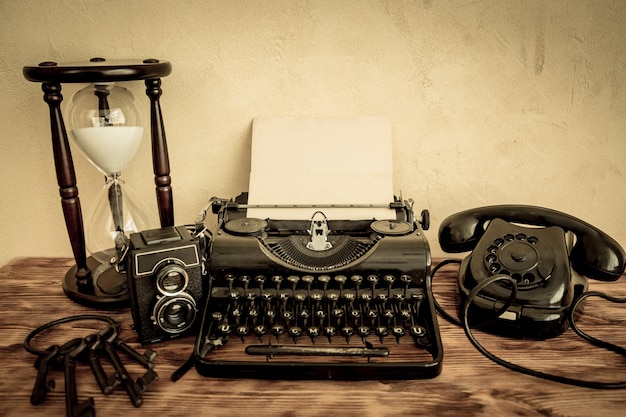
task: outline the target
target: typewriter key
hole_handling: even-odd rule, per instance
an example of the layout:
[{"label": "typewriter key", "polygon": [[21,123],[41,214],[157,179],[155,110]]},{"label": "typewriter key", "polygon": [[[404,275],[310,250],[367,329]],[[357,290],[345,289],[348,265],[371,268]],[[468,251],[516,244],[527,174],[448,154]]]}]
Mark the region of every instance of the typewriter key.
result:
[{"label": "typewriter key", "polygon": [[227,323],[229,322],[225,321],[219,326],[219,331],[223,336],[227,336],[228,335],[232,332],[232,327]]},{"label": "typewriter key", "polygon": [[295,275],[289,275],[287,279],[291,284],[292,282],[292,289],[295,293],[297,285],[300,280],[300,277]]},{"label": "typewriter key", "polygon": [[336,328],[332,326],[326,326],[324,330],[326,335],[328,338],[329,343],[332,343],[332,336],[333,338],[336,334]]},{"label": "typewriter key", "polygon": [[233,274],[226,274],[224,277],[224,278],[228,283],[229,292],[232,292],[233,290],[233,284],[236,278]]},{"label": "typewriter key", "polygon": [[342,335],[345,337],[346,341],[346,343],[349,343],[350,341],[351,336],[354,334],[354,328],[350,326],[343,326],[341,330]]},{"label": "typewriter key", "polygon": [[381,344],[382,342],[383,344],[384,339],[388,334],[388,328],[384,326],[377,326],[375,330],[375,333],[379,336]]},{"label": "typewriter key", "polygon": [[290,311],[283,311],[282,313],[282,317],[284,321],[288,323],[292,320],[294,316],[292,312]]},{"label": "typewriter key", "polygon": [[307,328],[307,335],[310,337],[312,345],[313,344],[315,344],[315,338],[320,335],[321,332],[319,327],[313,326]]},{"label": "typewriter key", "polygon": [[254,306],[254,302],[252,302],[248,309],[248,316],[252,318],[255,322],[259,314],[259,312],[255,305]]},{"label": "typewriter key", "polygon": [[423,300],[424,296],[422,293],[414,293],[411,295],[411,299],[420,302]]},{"label": "typewriter key", "polygon": [[412,281],[412,276],[410,275],[404,274],[400,276],[400,280],[404,283],[405,283],[407,287]]},{"label": "typewriter key", "polygon": [[320,290],[315,290],[310,293],[310,298],[318,303],[322,300],[324,295],[322,291]]},{"label": "typewriter key", "polygon": [[386,283],[387,281],[388,287],[391,287],[395,281],[395,276],[391,275],[385,275],[383,278],[383,279]]},{"label": "typewriter key", "polygon": [[242,342],[245,342],[245,336],[248,335],[249,331],[249,329],[248,327],[244,325],[241,325],[237,327],[237,333],[241,338]]},{"label": "typewriter key", "polygon": [[326,275],[321,275],[318,277],[318,281],[321,283],[322,283],[324,291],[326,291],[328,287],[328,283],[330,282],[331,278],[330,276]]},{"label": "typewriter key", "polygon": [[311,315],[311,311],[306,308],[302,308],[299,313],[298,316],[299,318],[304,319],[305,324],[306,322],[309,318]]},{"label": "typewriter key", "polygon": [[263,275],[258,275],[254,278],[262,293],[263,290],[264,283],[267,278]]},{"label": "typewriter key", "polygon": [[277,292],[280,291],[280,287],[283,280],[283,277],[279,275],[273,275],[271,279],[276,285],[276,290]]},{"label": "typewriter key", "polygon": [[411,326],[410,330],[410,334],[415,337],[421,337],[425,335],[426,334],[426,330],[424,327],[417,325],[413,325],[415,326]]},{"label": "typewriter key", "polygon": [[396,342],[399,343],[401,337],[404,336],[405,332],[404,327],[396,325],[397,326],[393,326],[392,331],[393,334],[396,338]]},{"label": "typewriter key", "polygon": [[271,329],[272,334],[276,337],[277,341],[280,341],[280,336],[285,333],[284,332],[285,330],[283,326],[278,324],[276,324],[272,326]]},{"label": "typewriter key", "polygon": [[368,275],[367,279],[370,284],[372,285],[372,289],[375,290],[377,284],[379,279],[377,275]]},{"label": "typewriter key", "polygon": [[296,292],[294,297],[296,301],[301,304],[302,302],[306,300],[306,296],[305,294],[300,292]]},{"label": "typewriter key", "polygon": [[345,300],[352,306],[355,299],[356,295],[355,293],[350,291],[351,292],[345,292],[342,296],[344,300]]},{"label": "typewriter key", "polygon": [[246,275],[242,275],[239,279],[243,284],[244,288],[244,295],[246,295],[248,294],[248,290],[250,279],[250,277]]},{"label": "typewriter key", "polygon": [[307,286],[307,292],[311,292],[312,283],[314,282],[314,277],[311,275],[303,275],[301,279]]},{"label": "typewriter key", "polygon": [[363,339],[364,339],[368,336],[370,332],[370,328],[367,326],[359,326],[357,329],[357,334]]},{"label": "typewriter key", "polygon": [[262,342],[263,335],[264,336],[267,332],[267,327],[264,325],[256,325],[253,330],[256,335],[258,336],[260,341]]},{"label": "typewriter key", "polygon": [[347,282],[347,277],[344,275],[338,275],[334,277],[334,279],[339,285],[340,289],[343,289],[344,284]]},{"label": "typewriter key", "polygon": [[339,295],[338,291],[332,290],[327,294],[326,293],[326,297],[330,302],[331,300],[331,305],[333,309],[337,308],[337,303],[339,299]]},{"label": "typewriter key", "polygon": [[338,320],[342,318],[344,315],[344,310],[339,308],[334,308],[331,313],[333,317],[337,318]]},{"label": "typewriter key", "polygon": [[350,280],[356,285],[360,285],[363,281],[363,276],[357,274],[350,276]]},{"label": "typewriter key", "polygon": [[291,326],[288,331],[289,335],[293,338],[294,342],[295,344],[296,342],[298,337],[302,335],[302,330],[300,327],[296,326]]}]

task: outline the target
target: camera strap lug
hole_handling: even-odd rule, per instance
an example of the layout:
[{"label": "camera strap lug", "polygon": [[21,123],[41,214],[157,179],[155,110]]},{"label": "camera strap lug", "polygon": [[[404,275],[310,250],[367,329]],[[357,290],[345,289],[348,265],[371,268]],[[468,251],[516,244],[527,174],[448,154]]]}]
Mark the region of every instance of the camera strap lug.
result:
[{"label": "camera strap lug", "polygon": [[118,251],[117,249],[116,257],[111,260],[115,265],[117,272],[122,273],[126,273],[126,259],[128,255],[129,249],[130,251],[130,246],[127,240],[122,247]]}]

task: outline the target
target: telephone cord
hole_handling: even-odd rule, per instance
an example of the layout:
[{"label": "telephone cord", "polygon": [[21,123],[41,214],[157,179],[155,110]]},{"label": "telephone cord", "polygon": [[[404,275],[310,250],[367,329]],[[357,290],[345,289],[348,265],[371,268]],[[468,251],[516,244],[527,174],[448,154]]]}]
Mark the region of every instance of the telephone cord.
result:
[{"label": "telephone cord", "polygon": [[[469,341],[479,352],[492,361],[510,370],[520,373],[564,384],[595,389],[626,389],[626,381],[618,382],[601,382],[584,380],[556,375],[527,368],[502,359],[489,351],[478,342],[471,329],[468,316],[470,307],[474,299],[483,289],[497,281],[509,280],[513,289],[506,305],[510,305],[514,302],[517,292],[517,284],[513,278],[507,275],[497,275],[480,282],[470,293],[464,303],[462,311],[462,320],[457,319],[451,315],[433,298],[436,311],[445,319],[455,325],[462,327]],[[612,297],[600,292],[586,292],[579,295],[569,311],[568,319],[573,330],[581,337],[588,342],[626,356],[626,349],[616,345],[591,337],[578,328],[575,322],[574,313],[579,303],[586,298],[592,296],[597,296],[616,303],[626,303],[626,298],[620,298]],[[443,267],[450,264],[460,264],[461,260],[449,259],[440,263],[434,267],[431,276],[431,281],[437,272]]]}]

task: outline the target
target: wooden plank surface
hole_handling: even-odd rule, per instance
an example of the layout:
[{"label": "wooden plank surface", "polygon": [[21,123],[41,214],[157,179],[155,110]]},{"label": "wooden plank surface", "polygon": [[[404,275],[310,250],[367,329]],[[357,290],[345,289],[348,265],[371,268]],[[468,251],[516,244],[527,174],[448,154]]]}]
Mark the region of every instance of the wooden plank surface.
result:
[{"label": "wooden plank surface", "polygon": [[[135,409],[121,388],[107,397],[100,392],[87,365],[78,365],[77,380],[79,399],[94,397],[97,415],[108,416],[158,415],[163,416],[203,415],[220,416],[256,415],[261,416],[406,416],[410,415],[465,416],[517,415],[522,416],[626,416],[626,390],[597,390],[568,386],[515,373],[498,366],[477,352],[467,340],[462,330],[439,318],[444,350],[443,373],[434,379],[401,381],[271,381],[247,379],[215,379],[202,377],[193,369],[177,383],[170,381],[169,376],[193,352],[193,336],[151,345],[158,353],[154,368],[161,378],[144,393],[144,405]],[[100,311],[84,307],[66,299],[60,283],[73,261],[66,259],[41,258],[16,259],[0,269],[0,293],[2,308],[0,315],[0,416],[65,416],[63,372],[52,372],[57,387],[41,405],[32,406],[29,399],[36,373],[33,356],[23,349],[25,336],[38,326],[55,319],[80,314],[106,314],[122,325],[121,337],[135,348],[143,350],[131,329],[132,320],[128,309]],[[475,332],[486,347],[512,362],[567,376],[611,382],[626,380],[626,359],[583,342],[570,330],[551,341],[517,341]],[[626,346],[626,306],[609,304],[603,301],[589,300],[579,324],[596,336]],[[435,279],[433,286],[435,296],[448,310],[454,310],[455,294],[455,265],[445,268]],[[39,341],[46,345],[89,334],[93,328],[102,327],[99,323],[78,322],[50,332]],[[591,282],[591,289],[603,291],[615,296],[626,296],[623,279],[615,283]],[[131,368],[136,377],[142,369]]]}]

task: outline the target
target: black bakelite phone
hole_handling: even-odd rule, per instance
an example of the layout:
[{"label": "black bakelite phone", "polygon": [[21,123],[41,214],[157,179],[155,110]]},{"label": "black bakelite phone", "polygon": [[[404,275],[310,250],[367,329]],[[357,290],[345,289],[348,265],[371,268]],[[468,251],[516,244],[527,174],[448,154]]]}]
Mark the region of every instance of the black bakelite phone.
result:
[{"label": "black bakelite phone", "polygon": [[471,209],[446,217],[439,228],[439,240],[441,248],[448,253],[472,252],[461,261],[458,276],[458,287],[461,301],[465,302],[474,288],[483,281],[499,275],[511,277],[515,282],[518,291],[511,303],[512,282],[508,280],[498,280],[486,286],[469,301],[468,317],[477,323],[485,323],[485,330],[515,338],[545,339],[559,335],[567,328],[569,311],[576,296],[587,290],[588,284],[586,277],[604,281],[615,281],[623,274],[626,263],[626,255],[623,248],[612,238],[597,228],[575,217],[558,211],[540,207],[520,205],[497,205]]}]

